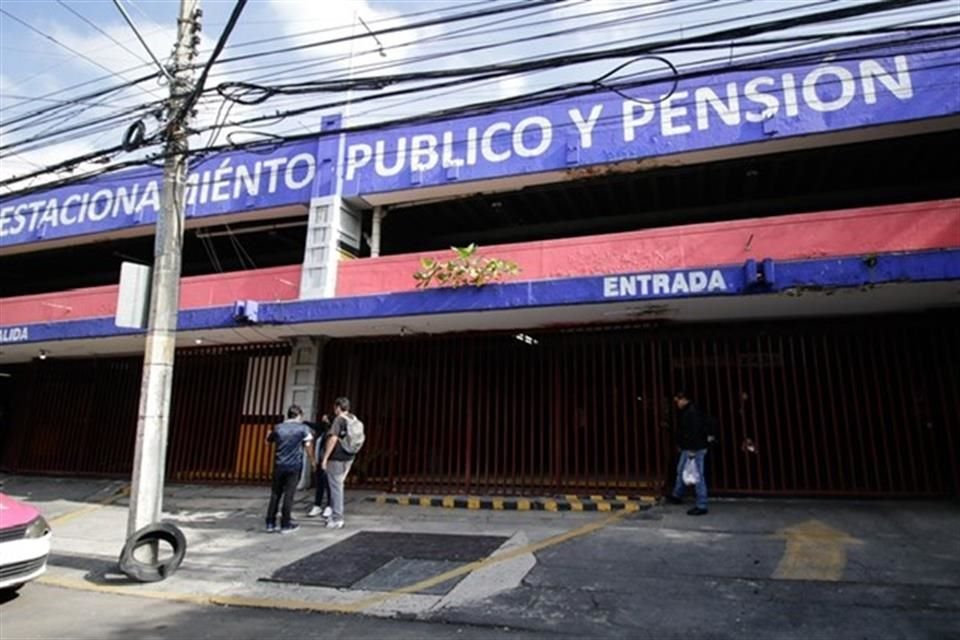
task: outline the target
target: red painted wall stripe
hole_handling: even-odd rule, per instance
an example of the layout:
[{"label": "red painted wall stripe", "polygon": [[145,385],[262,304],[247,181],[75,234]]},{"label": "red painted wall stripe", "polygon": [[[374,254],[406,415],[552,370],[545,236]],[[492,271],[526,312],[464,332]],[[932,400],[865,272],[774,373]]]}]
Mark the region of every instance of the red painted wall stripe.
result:
[{"label": "red painted wall stripe", "polygon": [[[522,268],[520,279],[527,280],[739,263],[750,258],[798,259],[958,247],[960,243],[960,199],[941,201],[691,225],[568,239],[482,247],[480,253],[517,262]],[[418,269],[421,256],[439,257],[440,251],[353,261],[339,264],[337,296],[351,296],[409,290],[414,288],[413,273]]]},{"label": "red painted wall stripe", "polygon": [[[750,258],[796,259],[960,247],[960,199],[932,202],[673,227],[605,235],[484,247],[485,254],[515,261],[522,267],[521,279],[526,280],[738,263]],[[184,278],[181,293],[181,310],[229,304],[241,298],[265,301],[292,300],[298,297],[301,267],[297,265]],[[0,325],[110,316],[115,312],[117,286],[106,286],[0,299]],[[421,255],[438,256],[438,252],[340,262],[336,295],[344,297],[414,289],[412,275],[418,267]]]},{"label": "red painted wall stripe", "polygon": [[[190,309],[230,304],[239,299],[251,299],[263,301],[275,301],[296,299],[299,294],[301,266],[296,265],[198,276],[184,278],[182,282],[180,309]],[[96,317],[112,316],[115,312],[118,285],[109,285],[51,293],[22,296],[0,299],[0,324],[5,325]]]}]

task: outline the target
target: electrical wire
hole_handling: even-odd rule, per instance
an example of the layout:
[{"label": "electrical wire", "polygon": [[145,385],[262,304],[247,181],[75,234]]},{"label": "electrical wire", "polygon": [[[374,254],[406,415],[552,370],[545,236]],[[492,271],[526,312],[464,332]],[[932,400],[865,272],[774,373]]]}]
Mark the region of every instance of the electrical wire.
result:
[{"label": "electrical wire", "polygon": [[[117,72],[111,72],[107,75],[95,78],[62,88],[34,98],[36,100],[41,100],[65,93],[86,86],[102,82],[116,76],[116,74],[124,74],[150,67],[149,62],[132,67],[122,69]],[[156,73],[138,77],[134,80],[115,87],[99,90],[90,95],[77,97],[78,100],[85,100],[128,87],[132,83],[141,83],[157,77]],[[400,15],[372,22],[381,22],[387,20],[402,19],[421,15],[442,13],[445,9],[430,9],[432,10]],[[230,49],[266,42],[278,41],[291,37],[297,37],[297,33],[292,36],[285,36],[277,37],[245,43],[230,45]],[[447,10],[452,10],[470,6],[490,4],[491,0],[482,0]],[[20,85],[44,74],[47,70],[33,75],[19,82]],[[133,4],[134,8],[149,20],[150,16],[146,15],[137,4]],[[342,29],[344,27],[331,27],[316,32],[331,31]],[[147,36],[163,29],[159,28],[147,32]],[[14,106],[0,107],[0,112],[13,107]],[[61,65],[55,65],[52,69],[56,68]],[[208,52],[201,50],[201,54]]]},{"label": "electrical wire", "polygon": [[[486,49],[492,45],[482,45],[482,46],[465,49],[459,49],[451,53],[451,55],[460,55],[473,54]],[[666,36],[674,33],[681,33],[686,29],[682,27],[665,30],[645,37],[645,38]],[[738,17],[714,21],[705,26],[716,26],[743,19]],[[762,13],[755,16],[772,15],[795,9],[796,7],[789,9],[780,8],[775,10]],[[801,7],[806,8],[828,4],[833,0],[821,0]],[[725,5],[714,4],[721,7],[730,8],[739,4],[744,4],[744,0],[739,0]],[[530,41],[526,38],[506,41],[506,45]],[[580,51],[589,51],[595,48],[591,46],[581,48]],[[434,59],[440,57],[435,54],[431,56],[425,56],[424,59]],[[554,32],[555,35],[568,34],[567,30],[562,32]],[[526,60],[542,59],[544,57],[540,56],[536,58],[527,58]],[[499,43],[491,46],[500,46]],[[630,41],[636,39],[631,37]],[[516,61],[520,63],[525,61]]]},{"label": "electrical wire", "polygon": [[[458,50],[451,53],[453,54],[469,53],[472,50]],[[666,33],[679,31],[681,29],[671,29],[666,32],[661,32],[660,36]],[[489,46],[499,46],[496,44],[492,45],[488,45],[478,48],[486,48]],[[721,22],[728,22],[731,20],[726,20],[724,21],[715,21],[714,25],[715,24]],[[581,51],[585,49],[589,50],[591,48],[581,48]],[[426,58],[430,58],[430,54],[424,57]],[[438,57],[437,54],[433,54],[433,57]],[[715,6],[718,7],[720,6],[718,2]],[[816,4],[824,4],[822,3],[813,3]],[[654,37],[653,35],[648,37]],[[408,61],[402,61],[405,63]],[[770,13],[769,11],[765,13]],[[736,4],[738,3],[733,3]],[[811,5],[806,5],[809,6]],[[759,14],[762,15],[764,14]],[[439,54],[442,55],[444,54]]]},{"label": "electrical wire", "polygon": [[[354,127],[350,130],[362,131],[388,127],[395,126],[401,122],[393,121],[380,126],[358,127]],[[142,164],[142,161],[131,161],[112,168],[117,169],[138,164]],[[200,150],[196,153],[207,153],[216,151],[216,149],[210,150]],[[426,114],[427,119],[441,115],[436,113],[432,114]],[[95,173],[98,174],[106,171],[94,172],[82,177],[86,178],[91,176]],[[560,98],[556,96],[549,96],[547,100],[555,100]],[[300,138],[307,137],[323,137],[314,135],[300,136]],[[421,119],[413,118],[411,119],[405,119],[405,121],[417,121]],[[52,188],[52,185],[45,185],[42,189]],[[473,105],[474,112],[478,109],[477,105]],[[153,155],[154,158],[161,157],[158,155]],[[296,139],[295,137],[291,137],[290,140]]]},{"label": "electrical wire", "polygon": [[[517,12],[500,19],[424,37],[419,36],[401,43],[394,43],[389,46],[391,53],[412,46],[420,47],[427,44],[449,40],[455,40],[478,34],[491,25],[499,25],[519,20],[528,20],[542,14],[561,10],[569,5],[564,5],[559,8],[553,5],[549,5],[525,13]],[[269,70],[267,77],[274,78],[311,69],[323,68],[347,61],[351,58],[350,53],[310,61],[306,63],[299,59],[259,65],[241,69],[234,69],[213,75],[234,76],[249,72],[263,72]],[[408,59],[358,67],[354,71],[369,70],[373,68],[401,66],[414,60]],[[369,49],[353,54],[355,58],[380,51],[376,49]],[[292,67],[281,72],[275,70],[282,67]],[[520,28],[528,28],[530,24],[523,24]],[[550,21],[540,21],[539,26]],[[250,79],[256,81],[259,76]],[[577,3],[568,6],[579,6]]]},{"label": "electrical wire", "polygon": [[[913,21],[901,23],[895,27],[887,28],[875,28],[871,31],[867,30],[857,30],[844,33],[831,33],[808,39],[812,41],[820,41],[847,36],[855,36],[870,33],[890,33],[901,30],[897,27],[909,25]],[[660,52],[684,52],[710,50],[720,48],[716,45],[697,45],[688,47],[676,47],[661,49]],[[735,47],[751,46],[773,42],[794,42],[797,38],[788,38],[784,39],[765,39],[761,41],[754,39],[749,42],[737,44],[731,43],[730,47],[731,53]],[[953,19],[957,17],[957,12],[952,12],[935,16],[924,17],[923,21],[934,20]],[[423,101],[421,99],[390,102],[390,107],[400,106]],[[440,95],[447,95],[458,92],[454,91],[434,92],[430,94],[431,98]],[[941,24],[937,25],[930,25],[926,27],[915,27],[919,30],[924,28],[939,29],[948,25]],[[489,85],[499,83],[498,79],[477,83],[479,85]],[[354,113],[354,117],[359,117],[371,113],[372,109],[358,113]],[[590,50],[589,46],[579,50]]]},{"label": "electrical wire", "polygon": [[[0,13],[15,21],[35,33],[68,51],[74,55],[122,80],[127,80],[107,67],[78,51],[72,48],[50,35],[35,27],[4,9],[0,6]],[[146,92],[156,98],[157,96],[150,90],[140,87],[142,91]]]},{"label": "electrical wire", "polygon": [[116,45],[136,59],[145,64],[150,64],[138,54],[131,50],[95,23],[74,9],[63,0],[56,0],[59,5],[89,26],[107,38]]},{"label": "electrical wire", "polygon": [[[920,4],[934,4],[936,0],[924,2],[872,3],[873,4],[816,14],[812,14],[789,19],[785,21],[776,21],[772,24],[768,22],[761,26],[753,25],[746,28],[752,35],[763,33],[763,28],[769,30],[773,27],[780,29],[805,24],[810,25],[825,21],[877,12],[889,9],[893,3],[898,7],[913,6]],[[490,101],[461,107],[457,112],[462,113],[474,113],[478,110],[493,108],[498,105],[520,104],[515,100]],[[730,30],[720,32],[707,35],[672,43],[676,46],[693,42],[709,42],[711,38],[716,39],[721,37],[726,40],[730,38]],[[528,99],[548,99],[553,100],[560,99],[561,92],[554,90],[550,92],[538,92],[521,97]],[[601,52],[593,52],[591,60],[599,60],[614,54],[608,50]],[[298,110],[269,116],[273,119],[280,117],[289,117],[296,114]],[[425,115],[432,118],[442,115],[445,111],[435,111]],[[392,121],[388,124],[392,126],[414,120],[409,118],[399,121]],[[103,155],[110,154],[110,149],[96,153]],[[24,180],[33,176],[28,175],[19,177],[17,180]],[[72,159],[74,165],[86,158],[82,155],[81,160]],[[665,47],[671,43],[654,43],[658,46]],[[60,164],[65,166],[72,161],[66,161]],[[880,9],[876,6],[880,4],[886,5]],[[620,50],[620,55],[630,49]],[[363,127],[359,127],[355,130],[363,130]],[[313,138],[317,134],[309,134]],[[4,182],[3,186],[10,182]],[[230,123],[234,125],[239,123]]]},{"label": "electrical wire", "polygon": [[[225,30],[221,35],[206,66],[200,78],[185,99],[174,120],[181,119],[192,109],[197,97],[202,90],[204,81],[210,68],[226,44],[227,39],[235,27],[240,15],[248,0],[238,0]],[[65,129],[61,129],[14,143],[0,146],[0,151],[21,147],[26,144],[47,140],[65,133],[74,133],[85,127],[91,127],[129,118],[133,114],[142,113],[153,108],[161,102],[146,105],[142,105],[86,123],[82,126],[72,125]]]},{"label": "electrical wire", "polygon": [[[122,84],[109,87],[82,95],[68,100],[64,100],[65,103],[88,102],[98,98],[113,94],[154,79],[158,77],[158,73],[153,73],[126,82]],[[18,123],[56,111],[62,107],[62,105],[53,105],[55,106],[44,107],[29,113],[16,116],[5,120],[4,124],[9,125]],[[52,92],[32,99],[42,101],[59,94],[61,92]]]},{"label": "electrical wire", "polygon": [[[428,52],[413,58],[405,58],[387,63],[380,62],[355,68],[354,73],[368,71],[380,71],[397,67],[406,67],[421,62],[435,62],[441,59],[472,54],[521,43],[527,46],[534,42],[567,35],[581,34],[615,24],[622,26],[643,20],[689,14],[694,7],[713,5],[720,7],[730,7],[750,1],[738,0],[724,4],[711,0],[701,0],[694,5],[657,11],[642,11],[639,15],[616,19],[550,32],[543,32],[518,38],[485,43],[481,45],[438,52]],[[391,51],[410,46],[421,47],[425,44],[478,36],[491,33],[485,24],[466,28],[455,32],[441,34],[437,36],[410,40],[390,47]],[[275,81],[280,77],[312,68],[323,67],[349,59],[349,54],[327,61],[306,63],[279,63],[279,65],[300,64],[296,68],[259,77],[249,78],[246,82],[255,82],[262,78],[269,78]],[[623,11],[623,6],[577,17],[578,18]],[[512,16],[496,22],[501,25],[505,22],[530,17],[530,13],[519,16]],[[526,24],[500,28],[496,33],[530,27]],[[538,22],[540,26],[556,21],[570,19],[566,17]],[[267,69],[278,65],[261,65],[258,69]],[[555,7],[550,6],[543,11],[556,11]],[[358,54],[363,56],[376,50],[369,50]],[[453,33],[457,34],[457,38],[450,38]],[[631,5],[625,9],[636,10]],[[332,78],[345,77],[336,75]],[[649,4],[644,7],[654,6]]]},{"label": "electrical wire", "polygon": [[[119,121],[131,118],[135,116],[142,117],[161,107],[164,101],[159,100],[152,102],[139,104],[133,107],[117,109],[110,113],[82,123],[73,123],[61,114],[56,117],[51,116],[49,120],[38,122],[26,127],[14,127],[5,131],[5,136],[27,128],[32,128],[51,121],[61,126],[55,130],[47,133],[41,132],[20,140],[0,146],[0,151],[19,147],[19,146],[48,140],[59,135],[71,134],[75,137],[80,132],[87,128],[105,124],[115,124]],[[80,104],[78,114],[98,105]],[[66,119],[68,123],[63,124]]]},{"label": "electrical wire", "polygon": [[[325,132],[285,137],[286,142],[309,138],[318,139],[345,132],[354,133],[386,129],[405,124],[412,124],[441,119],[455,115],[472,115],[494,111],[503,106],[522,104],[526,106],[549,103],[561,99],[595,92],[591,87],[583,87],[578,90],[561,92],[556,90],[534,93],[488,103],[478,103],[448,110],[441,110],[414,117],[346,128],[336,132]],[[725,71],[740,70],[746,68],[758,69],[780,67],[800,61],[814,60],[822,56],[823,51],[813,51],[797,56],[749,62],[732,68],[726,66]],[[846,47],[847,58],[864,57],[864,53],[883,47],[894,46],[899,43],[887,40],[863,45]],[[264,147],[262,143],[242,145],[232,145],[224,147],[194,150],[191,155],[203,157],[212,153],[233,148],[243,148],[252,150],[258,147]],[[80,178],[87,179],[107,172],[142,164],[147,160],[133,160],[98,171],[90,172]],[[17,193],[17,197],[41,189],[46,190],[64,183],[75,182],[77,178],[60,181],[56,184],[49,184]],[[717,68],[685,73],[684,78],[705,76],[716,72]],[[163,153],[150,155],[149,161],[163,158]],[[661,78],[644,83],[636,83],[636,86],[662,81]],[[956,43],[941,48],[953,50],[957,48]],[[944,65],[933,65],[925,68],[938,68],[952,65],[948,63]],[[0,185],[8,184],[10,180],[0,183]],[[25,176],[16,180],[26,179],[31,176]],[[124,179],[132,177],[127,174]],[[858,48],[865,51],[857,52]]]},{"label": "electrical wire", "polygon": [[[431,52],[417,58],[408,58],[388,64],[380,63],[360,68],[369,70],[374,68],[383,69],[395,66],[404,66],[420,60],[428,60],[433,61],[443,57],[457,55],[466,55],[484,49],[492,48],[518,42],[528,44],[534,40],[564,34],[585,33],[590,30],[604,26],[608,21],[600,22],[549,33],[538,33],[528,38],[496,42],[468,49],[457,49],[447,52],[435,53]],[[707,2],[698,2],[694,4],[676,7],[676,3],[670,2],[670,8],[653,12],[649,8],[664,2],[648,3],[644,5],[645,9],[640,16],[625,18],[618,23],[622,26],[639,18],[648,19],[672,14],[677,17],[694,13],[693,9],[705,5],[711,5],[713,9],[729,8],[740,4],[744,4],[746,0],[739,0],[725,4],[707,0]],[[578,16],[563,16],[549,20],[541,20],[539,24],[587,18],[616,11],[623,11],[622,7],[613,8]],[[453,33],[458,34],[468,31],[480,33],[487,29],[487,24],[465,28]],[[421,41],[438,40],[446,39],[448,34],[442,34],[441,36],[421,39]],[[392,45],[391,50],[417,42],[412,41],[398,45]],[[512,17],[495,21],[501,23],[518,18]],[[480,85],[491,84],[494,80],[476,83]],[[300,67],[311,66],[318,66],[315,62]],[[679,31],[679,29],[672,29],[667,32]],[[287,102],[282,99],[275,102]],[[438,94],[434,88],[434,95]]]},{"label": "electrical wire", "polygon": [[223,50],[230,35],[236,26],[238,20],[248,0],[236,0],[235,4],[227,23],[216,44],[207,62],[202,70],[199,78],[179,109],[177,114],[171,120],[176,123],[182,122],[193,108],[203,89],[210,70]]},{"label": "electrical wire", "polygon": [[[63,132],[58,130],[52,134],[27,139],[18,142],[19,145],[31,143],[35,144],[43,140],[52,140],[56,134],[62,134]],[[94,126],[106,120],[99,119],[79,126],[77,129],[82,129]],[[50,119],[62,119],[60,113],[52,113],[47,116]],[[148,110],[154,105],[148,104],[146,105],[141,105],[136,109]],[[44,122],[44,120],[36,120],[30,125],[35,125]],[[17,128],[12,131],[17,131]]]},{"label": "electrical wire", "polygon": [[[529,13],[522,16],[509,17],[505,20],[513,20],[533,15],[533,13]],[[471,30],[478,29],[477,25],[472,27],[469,27],[460,31],[464,32]],[[443,34],[441,37],[445,39],[451,35],[449,34]],[[554,6],[549,6],[546,10],[555,10]],[[658,12],[648,12],[650,17],[651,17]],[[689,8],[683,8],[682,11],[685,12],[689,12]],[[608,13],[612,10],[607,10],[598,13]],[[560,19],[569,19],[570,17],[568,16]],[[544,9],[540,9],[539,11],[544,11]],[[480,25],[481,27],[486,25]],[[410,41],[415,43],[416,41]],[[656,4],[661,4],[659,3],[653,3]],[[408,14],[411,15],[416,15],[414,14]],[[741,2],[744,0],[740,0]],[[457,52],[452,52],[455,53]],[[289,63],[284,63],[287,64]]]},{"label": "electrical wire", "polygon": [[[661,48],[677,44],[677,42],[660,40],[640,45],[597,50],[576,54],[536,58],[528,61],[496,64],[473,67],[439,70],[370,78],[359,78],[350,83],[297,83],[309,92],[328,91],[327,87],[336,87],[332,90],[360,89],[416,80],[445,78],[462,79],[470,77],[480,79],[544,69],[555,69],[559,67],[619,58],[637,57],[657,52]],[[774,31],[835,20],[840,17],[862,16],[884,11],[895,5],[933,4],[940,0],[888,0],[878,2],[769,21],[762,23],[726,29],[684,39],[685,44],[693,44],[735,40]],[[329,108],[340,104],[327,103],[289,110],[282,115],[287,117]],[[270,116],[257,116],[233,122],[232,126],[242,126],[274,118],[282,114],[275,114]],[[266,92],[264,100],[268,98],[271,91],[276,91],[275,87],[256,87]],[[222,85],[217,89],[225,99],[235,99],[221,90]],[[443,82],[429,88],[443,87]],[[360,102],[366,98],[357,98],[352,102]],[[283,89],[290,91],[296,90],[291,86]],[[388,95],[402,95],[401,91]],[[242,87],[241,83],[233,84]]]},{"label": "electrical wire", "polygon": [[[417,116],[367,125],[352,126],[342,130],[350,133],[377,130],[408,124],[416,124],[426,121],[438,121],[452,116],[475,115],[496,111],[505,106],[521,107],[528,106],[538,106],[562,99],[595,93],[592,83],[575,83],[510,98],[472,104],[444,110],[439,110]],[[777,68],[788,65],[819,61],[823,54],[821,50],[785,57],[770,59],[752,60],[736,65],[725,65],[721,67],[699,68],[682,74],[681,79],[687,79],[708,76],[721,72]],[[871,51],[881,47],[886,47],[915,42],[914,38],[900,43],[887,40],[882,42],[871,44],[866,51],[857,51],[863,47],[847,47],[845,55],[832,53],[837,61],[863,59],[869,56]],[[631,83],[628,88],[642,87],[663,82],[663,78],[654,78],[646,81]],[[951,41],[949,45],[933,48],[926,48],[922,51],[949,50],[957,50],[957,44]],[[301,139],[308,136],[287,136],[287,140]],[[717,62],[726,60],[726,56],[716,58]],[[938,68],[949,65],[922,67],[923,68]],[[722,45],[715,45],[718,49]]]},{"label": "electrical wire", "polygon": [[[410,23],[393,27],[386,27],[375,32],[377,36],[382,36],[387,34],[481,18],[539,6],[560,4],[568,0],[529,0],[522,2],[458,14],[448,17],[439,17],[415,23]],[[320,42],[301,44],[231,57],[221,59],[217,64],[222,64],[304,50],[362,39],[368,37],[366,33],[362,33],[330,39]]]}]

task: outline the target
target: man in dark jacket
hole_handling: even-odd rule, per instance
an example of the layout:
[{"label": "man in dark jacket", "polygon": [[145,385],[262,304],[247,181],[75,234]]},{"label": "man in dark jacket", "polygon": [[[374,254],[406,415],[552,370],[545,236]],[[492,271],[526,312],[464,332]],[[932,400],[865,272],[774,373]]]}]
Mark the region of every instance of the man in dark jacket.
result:
[{"label": "man in dark jacket", "polygon": [[674,394],[673,400],[678,410],[678,421],[676,435],[676,443],[680,451],[675,483],[672,493],[665,497],[667,501],[674,504],[680,504],[686,488],[683,478],[683,469],[689,459],[694,459],[698,472],[699,478],[695,486],[696,498],[695,507],[687,511],[688,515],[698,516],[708,514],[707,491],[704,470],[704,462],[708,445],[715,437],[712,419],[697,408],[691,401],[685,392],[679,391]]}]

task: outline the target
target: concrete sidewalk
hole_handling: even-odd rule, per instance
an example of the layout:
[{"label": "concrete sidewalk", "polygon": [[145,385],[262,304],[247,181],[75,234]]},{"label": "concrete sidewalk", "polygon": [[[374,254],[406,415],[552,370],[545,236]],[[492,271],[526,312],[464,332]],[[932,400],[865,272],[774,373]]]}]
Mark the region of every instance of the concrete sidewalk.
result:
[{"label": "concrete sidewalk", "polygon": [[[183,564],[173,576],[162,582],[144,585],[131,583],[116,570],[117,559],[124,543],[128,502],[121,482],[81,479],[3,476],[3,492],[39,507],[54,528],[53,549],[45,584],[222,605],[271,607],[387,616],[424,614],[430,610],[469,603],[518,586],[535,561],[532,553],[537,544],[582,528],[593,526],[597,514],[578,514],[452,511],[431,508],[385,507],[366,500],[368,492],[348,491],[346,506],[347,527],[339,530],[327,530],[320,519],[305,518],[312,492],[300,492],[294,513],[301,530],[289,535],[264,533],[264,514],[269,488],[248,486],[170,485],[164,493],[165,518],[179,525],[188,539],[188,551]],[[388,592],[306,586],[262,581],[281,567],[360,532],[405,532],[503,536],[507,540],[495,554],[482,567],[462,569],[463,580],[445,596],[407,593],[429,589],[430,584],[411,591],[405,583]]]},{"label": "concrete sidewalk", "polygon": [[[173,485],[166,491],[165,511],[187,534],[189,548],[182,568],[168,580],[150,585],[132,584],[116,572],[116,561],[123,544],[127,513],[119,482],[0,475],[3,492],[38,506],[53,521],[54,549],[45,583],[49,585],[204,604],[388,616],[596,637],[739,637],[759,633],[763,637],[803,638],[814,637],[921,638],[960,637],[960,507],[956,502],[822,501],[810,500],[716,501],[707,517],[688,518],[685,507],[657,507],[638,513],[475,511],[375,504],[362,492],[348,492],[347,528],[327,531],[317,520],[300,517],[301,530],[289,535],[263,533],[266,487]],[[369,579],[347,589],[262,581],[283,566],[356,535],[359,531],[501,536],[504,543],[488,557],[472,562],[420,563],[435,574],[397,571],[379,588],[361,588]],[[302,493],[295,512],[304,514],[310,495]],[[453,589],[437,589],[459,579]]]}]

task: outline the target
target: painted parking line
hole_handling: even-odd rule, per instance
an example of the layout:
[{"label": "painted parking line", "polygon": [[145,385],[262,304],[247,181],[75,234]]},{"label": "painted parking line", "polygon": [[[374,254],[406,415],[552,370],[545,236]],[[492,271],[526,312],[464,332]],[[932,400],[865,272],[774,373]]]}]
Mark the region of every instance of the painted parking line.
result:
[{"label": "painted parking line", "polygon": [[782,529],[773,536],[786,541],[785,551],[772,577],[782,580],[840,581],[847,563],[847,547],[863,545],[862,541],[853,537],[818,520],[811,520]]},{"label": "painted parking line", "polygon": [[261,598],[226,595],[212,595],[170,591],[163,591],[137,588],[133,589],[128,586],[107,585],[92,583],[85,580],[60,576],[45,575],[38,578],[35,582],[43,585],[67,589],[126,596],[149,599],[188,603],[207,606],[234,606],[251,608],[280,609],[337,613],[350,613],[350,610],[341,605],[313,601],[294,599]]},{"label": "painted parking line", "polygon": [[88,514],[110,505],[129,495],[130,491],[129,484],[119,489],[112,495],[93,504],[85,505],[85,506],[53,518],[48,521],[51,526],[58,526],[84,515]]},{"label": "painted parking line", "polygon": [[482,560],[469,563],[462,566],[390,592],[375,595],[345,606],[343,610],[351,612],[361,612],[368,608],[396,598],[421,591],[474,571],[500,563],[581,537],[588,535],[606,527],[621,519],[626,512],[622,512],[537,542],[528,544]]},{"label": "painted parking line", "polygon": [[130,586],[107,585],[92,583],[82,579],[46,574],[36,579],[35,583],[61,588],[129,596],[152,599],[192,603],[197,604],[210,604],[209,596],[197,594],[140,589],[132,590]]}]

